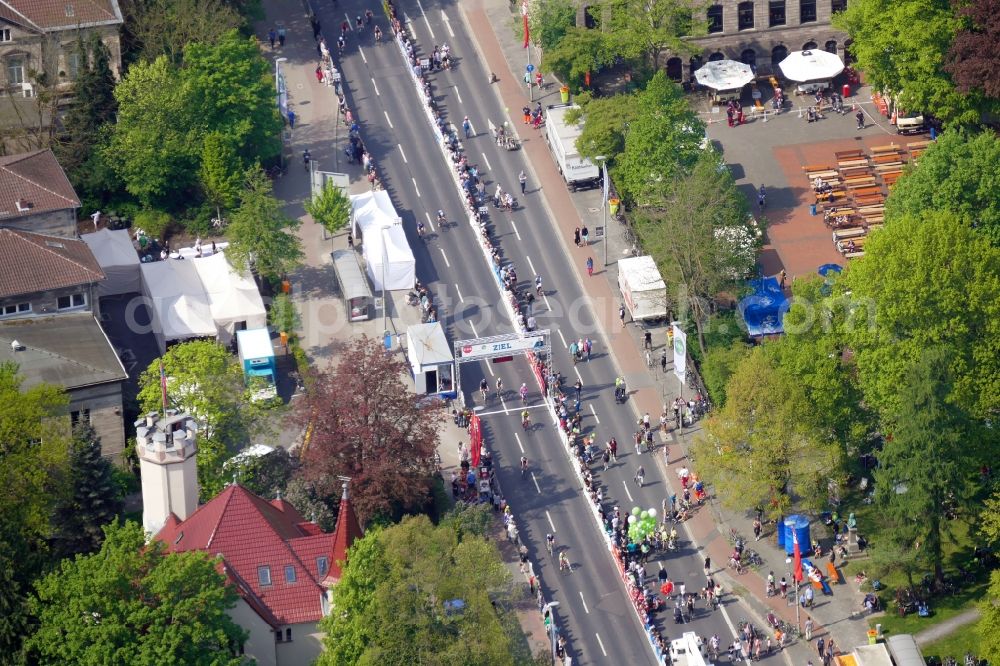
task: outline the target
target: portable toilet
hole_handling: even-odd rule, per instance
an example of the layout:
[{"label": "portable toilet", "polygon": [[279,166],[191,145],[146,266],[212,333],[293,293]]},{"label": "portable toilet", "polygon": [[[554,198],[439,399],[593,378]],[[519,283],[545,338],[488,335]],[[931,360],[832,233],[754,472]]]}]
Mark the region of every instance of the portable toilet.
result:
[{"label": "portable toilet", "polygon": [[257,328],[238,331],[237,336],[238,353],[246,381],[249,383],[251,377],[261,377],[267,381],[267,386],[262,393],[267,395],[255,396],[261,398],[272,397],[276,396],[276,385],[277,371],[274,350],[269,331],[265,328]]},{"label": "portable toilet", "polygon": [[808,519],[804,516],[800,515],[789,515],[784,520],[782,527],[784,531],[784,547],[787,555],[792,555],[794,551],[795,538],[797,538],[801,555],[805,555],[811,552],[810,528]]}]

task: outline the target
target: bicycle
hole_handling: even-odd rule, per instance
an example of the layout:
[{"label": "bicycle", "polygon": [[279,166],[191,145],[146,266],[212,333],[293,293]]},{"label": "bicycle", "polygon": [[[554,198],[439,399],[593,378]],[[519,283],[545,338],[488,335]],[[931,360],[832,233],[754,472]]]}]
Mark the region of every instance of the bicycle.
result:
[{"label": "bicycle", "polygon": [[528,470],[528,462],[527,458],[522,456],[520,463],[521,469],[521,473],[522,479],[525,478],[526,474]]},{"label": "bicycle", "polygon": [[550,557],[552,556],[555,550],[555,540],[553,535],[549,534],[546,538],[546,548]]}]

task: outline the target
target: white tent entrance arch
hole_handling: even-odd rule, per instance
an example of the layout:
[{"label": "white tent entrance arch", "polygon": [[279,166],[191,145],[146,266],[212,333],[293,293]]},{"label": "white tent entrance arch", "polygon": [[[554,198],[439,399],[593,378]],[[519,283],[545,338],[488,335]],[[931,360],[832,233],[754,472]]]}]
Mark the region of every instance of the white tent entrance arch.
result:
[{"label": "white tent entrance arch", "polygon": [[[464,340],[454,341],[454,361],[457,366],[470,362],[509,360],[518,355],[523,355],[527,357],[540,387],[545,385],[545,378],[541,373],[541,366],[548,368],[551,357],[551,340],[550,331],[546,329],[522,333],[518,333]],[[461,373],[456,371],[456,390],[463,405],[465,404],[465,395],[461,388]]]}]

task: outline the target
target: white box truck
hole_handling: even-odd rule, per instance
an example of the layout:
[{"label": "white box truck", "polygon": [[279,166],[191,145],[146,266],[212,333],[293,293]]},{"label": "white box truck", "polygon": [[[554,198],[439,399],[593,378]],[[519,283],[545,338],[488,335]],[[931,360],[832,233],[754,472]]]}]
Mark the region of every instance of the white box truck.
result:
[{"label": "white box truck", "polygon": [[568,123],[565,118],[567,111],[580,107],[568,104],[548,105],[545,121],[546,129],[545,137],[560,172],[571,191],[595,187],[601,183],[601,172],[599,167],[580,155],[576,147],[576,140],[583,128],[579,123]]},{"label": "white box truck", "polygon": [[694,632],[684,632],[680,638],[671,641],[669,650],[671,662],[674,666],[707,666],[711,664],[707,654],[707,647],[699,636]]},{"label": "white box truck", "polygon": [[667,318],[667,299],[666,286],[651,255],[620,259],[617,264],[619,270],[618,281],[621,295],[633,321],[659,320]]}]

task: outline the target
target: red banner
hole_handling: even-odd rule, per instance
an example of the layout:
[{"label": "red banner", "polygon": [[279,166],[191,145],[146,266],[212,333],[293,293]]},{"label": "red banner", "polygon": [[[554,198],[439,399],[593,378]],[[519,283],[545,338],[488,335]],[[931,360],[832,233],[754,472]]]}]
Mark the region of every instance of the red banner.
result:
[{"label": "red banner", "polygon": [[796,531],[792,529],[793,537],[794,568],[793,572],[794,580],[800,583],[803,579],[803,570],[800,546],[797,537]]},{"label": "red banner", "polygon": [[528,17],[527,13],[523,13],[524,38],[524,42],[523,47],[528,49],[529,43],[529,26]]},{"label": "red banner", "polygon": [[479,416],[474,414],[471,418],[468,429],[470,437],[470,451],[471,463],[473,468],[478,468],[480,461],[480,457],[482,445],[482,437],[481,424]]}]

